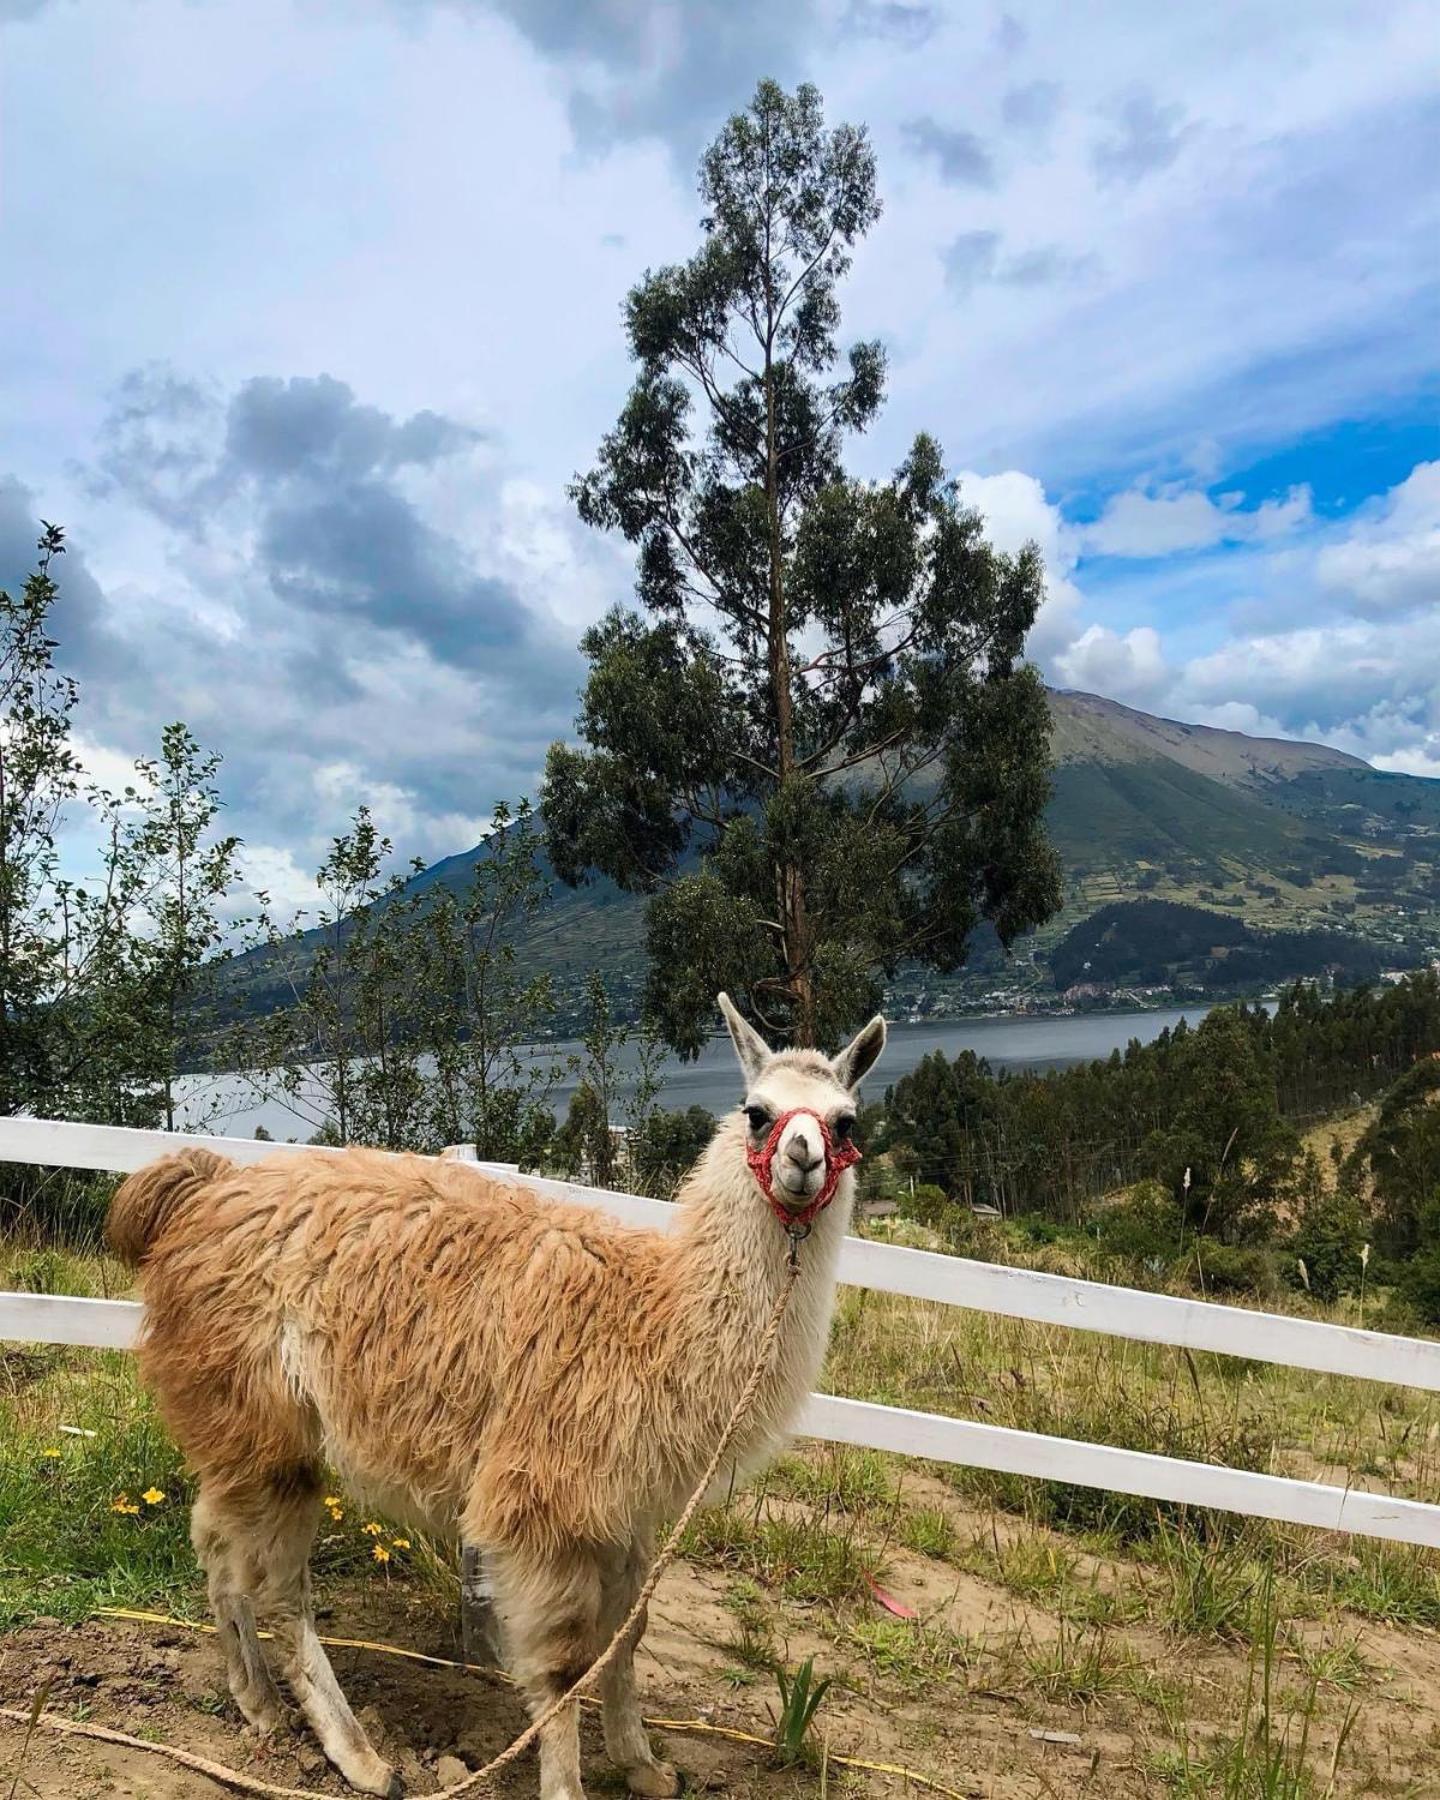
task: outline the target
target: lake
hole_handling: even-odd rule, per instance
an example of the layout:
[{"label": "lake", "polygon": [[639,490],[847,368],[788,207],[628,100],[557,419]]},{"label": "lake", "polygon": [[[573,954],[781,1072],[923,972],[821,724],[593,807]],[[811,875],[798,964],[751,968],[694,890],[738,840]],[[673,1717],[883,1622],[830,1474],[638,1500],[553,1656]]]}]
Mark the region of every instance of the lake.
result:
[{"label": "lake", "polygon": [[[868,1086],[872,1095],[917,1066],[924,1056],[938,1049],[951,1057],[968,1048],[997,1069],[1046,1069],[1107,1056],[1134,1038],[1146,1043],[1183,1019],[1194,1025],[1209,1008],[1199,1006],[1063,1017],[1002,1017],[892,1025],[885,1054]],[[186,1078],[182,1084],[181,1128],[248,1137],[261,1125],[276,1138],[309,1138],[320,1122],[319,1100],[300,1116],[278,1100],[258,1099],[243,1075]],[[727,1036],[710,1039],[694,1063],[669,1059],[663,1069],[665,1081],[659,1104],[680,1110],[695,1103],[717,1113],[736,1105],[741,1096],[738,1068]],[[557,1115],[564,1117],[577,1080],[568,1073],[556,1086],[553,1097]],[[635,1063],[634,1053],[620,1053],[621,1093],[628,1093]],[[564,1058],[580,1051],[578,1043],[565,1042],[532,1053]]]}]

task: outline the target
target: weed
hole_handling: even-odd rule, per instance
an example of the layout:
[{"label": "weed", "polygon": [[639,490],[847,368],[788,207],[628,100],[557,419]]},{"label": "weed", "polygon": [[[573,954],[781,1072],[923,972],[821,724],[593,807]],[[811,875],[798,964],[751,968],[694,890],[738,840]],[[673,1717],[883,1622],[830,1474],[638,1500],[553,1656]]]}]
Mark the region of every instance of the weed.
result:
[{"label": "weed", "polygon": [[1255,1599],[1263,1575],[1248,1555],[1244,1545],[1233,1541],[1211,1542],[1206,1534],[1183,1533],[1166,1525],[1156,1538],[1155,1555],[1167,1583],[1160,1609],[1162,1622],[1177,1633],[1247,1641],[1253,1629]]},{"label": "weed", "polygon": [[896,1506],[899,1479],[893,1462],[877,1451],[832,1445],[813,1458],[785,1457],[774,1465],[765,1481],[769,1490],[808,1503],[812,1507],[859,1515]]},{"label": "weed", "polygon": [[901,1543],[907,1548],[921,1555],[936,1559],[950,1559],[955,1552],[957,1533],[949,1516],[941,1509],[921,1509],[903,1514],[899,1522],[898,1536]]},{"label": "weed", "polygon": [[860,1653],[871,1670],[909,1692],[929,1690],[937,1682],[967,1671],[973,1659],[972,1645],[966,1638],[941,1626],[908,1623],[888,1618],[861,1617],[847,1624],[841,1642]]},{"label": "weed", "polygon": [[1114,1644],[1104,1628],[1074,1630],[1062,1618],[1057,1637],[1044,1643],[1035,1643],[1021,1655],[1027,1683],[1044,1699],[1069,1703],[1083,1703],[1126,1692],[1135,1693],[1143,1667],[1129,1644]]},{"label": "weed", "polygon": [[[1260,1628],[1250,1654],[1238,1736],[1220,1739],[1197,1755],[1187,1739],[1178,1757],[1163,1761],[1155,1770],[1176,1793],[1185,1797],[1219,1795],[1224,1800],[1309,1800],[1317,1791],[1309,1760],[1311,1733],[1317,1721],[1319,1678],[1313,1673],[1299,1702],[1288,1702],[1277,1686],[1277,1617],[1273,1580],[1267,1573],[1262,1586]],[[1347,1745],[1358,1718],[1358,1707],[1352,1705],[1338,1730],[1325,1794],[1331,1793]]]},{"label": "weed", "polygon": [[776,1757],[783,1768],[813,1761],[813,1750],[809,1740],[816,1714],[831,1684],[830,1678],[814,1680],[813,1657],[807,1657],[791,1677],[783,1668],[775,1670],[781,1705],[776,1724],[775,1741]]}]

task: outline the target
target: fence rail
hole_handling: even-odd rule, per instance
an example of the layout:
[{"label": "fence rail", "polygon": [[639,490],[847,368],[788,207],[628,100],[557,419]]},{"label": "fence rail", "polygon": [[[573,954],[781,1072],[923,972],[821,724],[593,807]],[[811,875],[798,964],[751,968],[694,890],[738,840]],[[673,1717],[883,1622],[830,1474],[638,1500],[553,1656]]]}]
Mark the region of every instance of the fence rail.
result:
[{"label": "fence rail", "polygon": [[[1194,1351],[1209,1351],[1321,1372],[1440,1391],[1440,1344],[1085,1281],[849,1238],[840,1256],[841,1281],[904,1296]],[[797,1428],[805,1435],[954,1463],[1440,1548],[1440,1505],[1094,1444],[833,1396],[812,1394]],[[209,1147],[243,1164],[307,1148],[255,1140],[12,1118],[0,1120],[0,1161],[125,1173],[185,1144]],[[0,1338],[125,1350],[138,1332],[141,1310],[137,1303],[0,1293]],[[525,1175],[502,1165],[476,1165],[555,1198],[596,1207],[627,1222],[669,1230],[677,1210],[664,1202]]]}]

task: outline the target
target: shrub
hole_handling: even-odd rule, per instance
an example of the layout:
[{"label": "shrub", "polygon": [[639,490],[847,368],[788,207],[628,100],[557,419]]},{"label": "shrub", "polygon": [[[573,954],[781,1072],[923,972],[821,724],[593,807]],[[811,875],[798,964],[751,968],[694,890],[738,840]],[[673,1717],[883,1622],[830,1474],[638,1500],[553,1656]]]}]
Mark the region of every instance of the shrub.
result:
[{"label": "shrub", "polygon": [[1157,1258],[1168,1261],[1177,1255],[1183,1242],[1184,1222],[1182,1210],[1174,1198],[1158,1181],[1142,1182],[1121,1202],[1100,1213],[1096,1223],[1099,1245],[1109,1254],[1147,1262]]},{"label": "shrub", "polygon": [[[1338,1192],[1317,1196],[1307,1204],[1287,1248],[1285,1277],[1294,1287],[1306,1287],[1316,1298],[1329,1302],[1360,1287],[1362,1273],[1361,1253],[1366,1240],[1366,1224],[1360,1208],[1353,1196]],[[1304,1262],[1305,1276],[1301,1277],[1299,1263]]]},{"label": "shrub", "polygon": [[918,1223],[934,1229],[943,1229],[954,1209],[945,1191],[935,1184],[922,1182],[915,1185],[914,1190],[902,1197],[901,1206],[904,1214]]},{"label": "shrub", "polygon": [[1430,1245],[1416,1255],[1405,1268],[1399,1282],[1400,1295],[1427,1325],[1440,1325],[1440,1243]]},{"label": "shrub", "polygon": [[1255,1246],[1235,1246],[1207,1240],[1202,1247],[1197,1246],[1186,1264],[1197,1286],[1214,1293],[1243,1293],[1265,1297],[1272,1296],[1278,1291],[1279,1282],[1273,1256],[1270,1252]]}]

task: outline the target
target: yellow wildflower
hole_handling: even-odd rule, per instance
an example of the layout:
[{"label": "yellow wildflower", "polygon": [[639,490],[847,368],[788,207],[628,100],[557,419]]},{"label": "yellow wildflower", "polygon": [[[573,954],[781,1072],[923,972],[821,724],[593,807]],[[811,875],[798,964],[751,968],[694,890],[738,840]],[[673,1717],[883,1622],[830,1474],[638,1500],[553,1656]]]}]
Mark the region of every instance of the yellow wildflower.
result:
[{"label": "yellow wildflower", "polygon": [[370,1535],[377,1538],[383,1535],[383,1529],[381,1525],[372,1521],[363,1525],[362,1529],[365,1534]]},{"label": "yellow wildflower", "polygon": [[341,1496],[330,1494],[323,1497],[323,1503],[326,1507],[333,1508],[341,1505]]},{"label": "yellow wildflower", "polygon": [[401,1550],[408,1550],[412,1547],[409,1539],[402,1537],[392,1538],[392,1547]]},{"label": "yellow wildflower", "polygon": [[163,1502],[166,1497],[165,1493],[152,1485],[140,1498],[149,1506],[155,1506]]},{"label": "yellow wildflower", "polygon": [[122,1492],[111,1503],[111,1511],[118,1514],[133,1515],[139,1514],[140,1506],[130,1501],[127,1493]]},{"label": "yellow wildflower", "polygon": [[372,1554],[377,1563],[386,1564],[391,1560],[390,1552],[384,1545],[377,1543],[373,1547]]},{"label": "yellow wildflower", "polygon": [[41,1450],[40,1454],[42,1458],[53,1459],[57,1459],[62,1457],[62,1450],[58,1447],[50,1446]]}]

